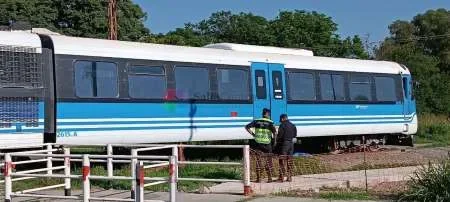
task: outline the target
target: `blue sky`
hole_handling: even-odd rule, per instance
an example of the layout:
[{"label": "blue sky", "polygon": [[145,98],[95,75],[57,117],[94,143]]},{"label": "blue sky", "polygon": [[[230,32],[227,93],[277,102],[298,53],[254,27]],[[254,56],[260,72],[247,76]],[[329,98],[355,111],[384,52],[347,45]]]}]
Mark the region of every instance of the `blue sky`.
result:
[{"label": "blue sky", "polygon": [[372,0],[368,1],[364,0],[132,0],[139,4],[148,14],[147,26],[154,33],[164,33],[179,27],[183,27],[186,22],[197,22],[208,17],[214,12],[221,10],[229,10],[235,13],[242,12],[251,12],[256,15],[260,15],[270,19],[275,18],[280,10],[292,10],[297,9],[301,10],[316,11],[323,13],[331,17],[338,25],[338,34],[344,37],[348,36],[359,35],[363,36],[370,34],[369,41],[378,41],[384,39],[388,34],[388,25],[397,19],[406,20],[412,19],[416,14],[425,12],[426,10],[440,8],[450,9],[450,0]]}]

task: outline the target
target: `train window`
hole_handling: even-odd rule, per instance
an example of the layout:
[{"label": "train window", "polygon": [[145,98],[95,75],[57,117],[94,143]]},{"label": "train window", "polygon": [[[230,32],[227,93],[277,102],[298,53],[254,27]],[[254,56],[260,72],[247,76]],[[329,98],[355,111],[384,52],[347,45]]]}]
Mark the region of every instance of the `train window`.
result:
[{"label": "train window", "polygon": [[334,74],[320,74],[321,92],[322,100],[331,101],[344,101],[345,99],[344,86],[344,79],[342,75]]},{"label": "train window", "polygon": [[390,77],[386,77],[376,76],[374,78],[376,89],[376,95],[377,101],[396,101],[397,99],[395,82],[394,78]]},{"label": "train window", "polygon": [[250,98],[248,78],[248,71],[244,70],[236,69],[217,69],[218,91],[218,95],[220,99],[229,100],[249,100]]},{"label": "train window", "polygon": [[204,100],[209,99],[209,93],[210,89],[209,80],[209,72],[207,68],[199,67],[189,67],[177,66],[175,69],[176,93],[177,98],[182,99],[202,99]]},{"label": "train window", "polygon": [[403,80],[403,91],[405,98],[408,98],[409,97],[408,86],[408,79],[404,77],[403,76],[402,82]]},{"label": "train window", "polygon": [[264,70],[256,70],[255,72],[255,76],[256,96],[259,99],[267,99],[266,84],[266,74]]},{"label": "train window", "polygon": [[[163,67],[159,66],[130,66],[128,69],[129,94],[131,98],[146,99],[163,99],[166,94],[166,80],[165,73]],[[151,88],[148,87],[151,86]]]},{"label": "train window", "polygon": [[283,88],[282,83],[283,85],[282,75],[281,71],[274,71],[272,72],[272,76],[273,94],[275,99],[283,99]]},{"label": "train window", "polygon": [[288,74],[289,83],[288,81],[289,87],[289,99],[292,100],[316,100],[316,91],[314,75],[311,73],[298,73],[292,72]]},{"label": "train window", "polygon": [[334,93],[332,81],[331,74],[320,74],[320,76],[321,94],[322,100],[326,100],[328,101],[335,100],[334,95]]},{"label": "train window", "polygon": [[361,75],[352,75],[350,85],[350,97],[352,101],[371,101],[371,85],[370,78],[369,76]]},{"label": "train window", "polygon": [[338,101],[344,101],[346,96],[345,95],[344,80],[345,82],[343,75],[335,74],[333,74],[332,77],[334,92],[335,100]]},{"label": "train window", "polygon": [[76,96],[83,98],[114,98],[118,96],[118,79],[117,66],[115,63],[103,62],[78,61],[74,63],[75,79],[75,88]]}]

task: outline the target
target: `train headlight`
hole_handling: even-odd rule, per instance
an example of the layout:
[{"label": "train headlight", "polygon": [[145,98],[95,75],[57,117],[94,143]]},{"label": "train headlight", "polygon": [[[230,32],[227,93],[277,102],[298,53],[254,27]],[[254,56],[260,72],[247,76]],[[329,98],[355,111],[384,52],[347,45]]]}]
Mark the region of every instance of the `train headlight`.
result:
[{"label": "train headlight", "polygon": [[404,132],[408,132],[409,128],[409,125],[408,124],[404,124],[403,131]]}]

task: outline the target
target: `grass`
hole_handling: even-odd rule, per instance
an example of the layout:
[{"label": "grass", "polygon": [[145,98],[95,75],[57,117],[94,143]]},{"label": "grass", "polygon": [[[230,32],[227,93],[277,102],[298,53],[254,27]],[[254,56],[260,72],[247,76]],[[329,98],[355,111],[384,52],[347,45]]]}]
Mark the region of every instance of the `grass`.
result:
[{"label": "grass", "polygon": [[[179,168],[179,177],[221,179],[242,179],[241,174],[241,168],[237,167],[208,165],[188,165]],[[33,179],[13,183],[13,189],[16,191],[33,188],[58,184],[64,183],[64,179],[56,179]],[[131,186],[131,180],[116,180],[112,181],[104,180],[92,180],[91,185],[97,187],[108,189],[129,190]],[[215,183],[204,182],[180,181],[178,184],[178,190],[180,191],[191,192],[197,190],[203,186],[210,186]],[[168,169],[148,169],[144,172],[146,177],[165,177],[169,176]],[[107,170],[102,166],[93,166],[91,169],[91,175],[107,176]],[[114,176],[131,176],[129,166],[123,166],[123,167],[114,171]],[[169,191],[168,183],[154,186],[147,187],[146,190],[157,191]],[[72,180],[71,183],[73,189],[81,189],[81,180]],[[81,174],[80,168],[74,166],[72,174]]]},{"label": "grass", "polygon": [[367,170],[374,169],[394,168],[401,167],[416,166],[419,164],[417,163],[412,162],[410,163],[394,163],[378,164],[374,164],[366,163],[368,164],[360,163],[362,164],[357,164],[347,169],[341,170],[344,171],[355,171],[367,169]]},{"label": "grass", "polygon": [[319,198],[321,198],[331,200],[373,200],[377,198],[371,195],[364,191],[331,191],[333,192],[329,192],[319,193]]},{"label": "grass", "polygon": [[318,198],[330,200],[376,200],[380,198],[375,195],[370,193],[369,193],[362,189],[356,188],[347,189],[335,188],[329,188],[325,187],[319,190],[319,192],[307,191],[302,191],[296,190],[280,192],[273,195],[275,196],[286,197],[297,197],[314,198]]},{"label": "grass", "polygon": [[440,146],[446,146],[450,145],[450,122],[447,116],[443,115],[424,114],[419,116],[418,123],[419,121],[419,126],[415,141],[416,144],[429,144],[435,147]]},{"label": "grass", "polygon": [[74,154],[95,154],[104,155],[106,150],[105,151],[105,147],[71,147],[71,153]]},{"label": "grass", "polygon": [[400,201],[450,201],[450,161],[448,160],[439,163],[441,164],[424,166],[422,168],[415,172],[409,183],[409,188],[407,192],[400,198]]}]

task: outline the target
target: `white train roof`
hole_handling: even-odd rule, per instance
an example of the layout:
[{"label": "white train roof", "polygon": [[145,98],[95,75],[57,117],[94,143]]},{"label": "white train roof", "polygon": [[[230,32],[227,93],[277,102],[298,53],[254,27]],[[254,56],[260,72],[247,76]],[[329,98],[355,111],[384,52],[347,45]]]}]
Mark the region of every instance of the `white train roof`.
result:
[{"label": "white train roof", "polygon": [[293,55],[310,56],[314,56],[313,51],[302,49],[285,48],[266,46],[246,45],[246,44],[224,43],[219,43],[215,44],[210,44],[203,47],[208,48],[213,48],[218,49],[231,50],[245,52],[266,53],[280,54]]},{"label": "white train roof", "polygon": [[[124,58],[150,60],[175,61],[198,63],[206,63],[232,65],[248,66],[253,62],[277,63],[284,64],[286,68],[327,70],[332,71],[346,71],[397,74],[409,74],[409,70],[394,62],[338,58],[310,56],[282,53],[269,53],[257,50],[249,51],[243,51],[236,47],[246,47],[234,45],[232,50],[227,50],[220,48],[191,47],[120,41],[72,37],[55,35],[50,35],[53,41],[55,54],[76,55],[102,57]],[[40,47],[40,40],[38,36],[30,33],[16,32],[0,32],[0,45]]]},{"label": "white train roof", "polygon": [[51,36],[54,44],[56,54],[81,55],[89,56],[108,57],[129,58],[149,60],[180,61],[198,63],[207,63],[233,65],[249,66],[251,62],[279,63],[284,64],[286,68],[327,70],[334,71],[342,71],[365,72],[397,74],[409,74],[408,70],[402,68],[398,63],[384,61],[364,60],[326,57],[309,56],[305,56],[289,54],[282,54],[228,50],[215,48],[195,47],[180,46],[133,42],[107,40],[99,39],[81,38],[62,36]]},{"label": "white train roof", "polygon": [[31,34],[30,32],[18,31],[12,31],[14,32],[6,31],[0,31],[0,46],[9,46],[18,47],[35,48],[36,52],[40,53],[42,51],[41,48],[41,42],[39,36],[35,34]]}]

